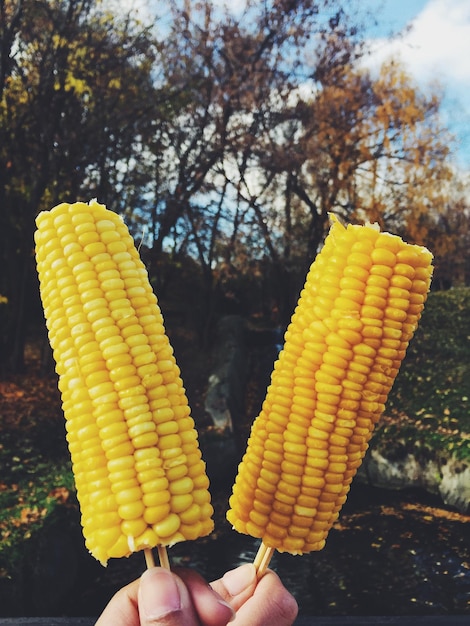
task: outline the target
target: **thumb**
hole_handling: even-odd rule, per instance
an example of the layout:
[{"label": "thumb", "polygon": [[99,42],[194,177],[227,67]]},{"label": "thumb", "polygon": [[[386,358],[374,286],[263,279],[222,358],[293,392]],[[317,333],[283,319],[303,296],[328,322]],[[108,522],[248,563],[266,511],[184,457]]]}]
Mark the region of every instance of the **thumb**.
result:
[{"label": "thumb", "polygon": [[146,570],[141,576],[138,594],[138,607],[141,626],[198,626],[199,622],[196,615],[188,590],[183,582],[177,575],[166,569],[157,567]]},{"label": "thumb", "polygon": [[257,585],[257,576],[255,566],[250,563],[247,563],[225,573],[223,577],[211,583],[212,588],[236,611],[252,596]]}]

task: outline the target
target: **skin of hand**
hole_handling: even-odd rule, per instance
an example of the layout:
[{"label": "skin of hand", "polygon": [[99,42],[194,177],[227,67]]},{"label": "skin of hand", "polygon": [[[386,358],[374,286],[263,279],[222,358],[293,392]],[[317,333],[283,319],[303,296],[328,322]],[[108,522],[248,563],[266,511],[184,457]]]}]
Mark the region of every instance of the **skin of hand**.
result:
[{"label": "skin of hand", "polygon": [[147,570],[142,577],[119,590],[111,600],[94,626],[226,626],[229,622],[234,626],[291,626],[296,618],[298,610],[296,601],[282,584],[278,576],[270,570],[257,582],[255,567],[251,564],[246,564],[228,572],[220,579],[209,584],[197,573],[188,569],[178,569],[171,571],[158,567]]}]

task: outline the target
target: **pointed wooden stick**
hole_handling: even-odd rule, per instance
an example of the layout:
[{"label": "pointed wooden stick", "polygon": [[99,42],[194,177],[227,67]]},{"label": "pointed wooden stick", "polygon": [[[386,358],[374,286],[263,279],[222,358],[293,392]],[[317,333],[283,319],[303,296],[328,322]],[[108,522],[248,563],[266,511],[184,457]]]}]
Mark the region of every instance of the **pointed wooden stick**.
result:
[{"label": "pointed wooden stick", "polygon": [[262,542],[260,546],[253,562],[256,570],[258,579],[259,579],[265,574],[276,548],[268,547]]}]

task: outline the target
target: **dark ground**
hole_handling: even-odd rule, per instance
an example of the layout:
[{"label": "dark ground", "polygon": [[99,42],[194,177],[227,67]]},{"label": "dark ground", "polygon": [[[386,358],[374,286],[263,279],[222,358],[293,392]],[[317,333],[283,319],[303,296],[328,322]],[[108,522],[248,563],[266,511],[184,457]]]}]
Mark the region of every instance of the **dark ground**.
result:
[{"label": "dark ground", "polygon": [[[62,417],[54,377],[40,374],[37,350],[31,350],[27,371],[22,375],[0,381],[0,462],[1,466],[0,491],[0,616],[55,615],[97,615],[114,592],[142,572],[145,563],[141,554],[111,562],[105,570],[85,552],[79,524],[79,515],[68,468]],[[299,557],[276,554],[271,564],[297,598],[303,615],[470,615],[470,518],[443,506],[440,501],[420,492],[389,492],[355,484],[339,520],[330,533],[326,548],[321,552]],[[216,531],[208,538],[176,545],[169,550],[172,566],[193,566],[209,579],[217,578],[227,569],[252,560],[258,546],[256,541],[233,532],[224,518],[232,480],[214,481],[213,495],[216,513]],[[201,433],[210,435],[210,427],[202,408],[202,395],[208,363],[191,368],[187,342],[176,340],[175,351],[185,378],[193,414],[201,416],[198,425]],[[260,394],[249,387],[247,414],[251,414]],[[230,476],[233,468],[228,466],[224,475]],[[246,433],[248,427],[243,425],[239,432]]]},{"label": "dark ground", "polygon": [[[470,547],[468,531],[468,518],[443,508],[418,493],[391,493],[356,485],[338,523],[332,528],[324,551],[300,557],[276,554],[271,563],[287,587],[297,597],[302,615],[470,615]],[[111,561],[104,569],[84,552],[76,514],[62,512],[47,527],[40,540],[31,539],[25,552],[23,576],[18,579],[0,580],[1,615],[97,615],[116,590],[140,575],[144,567],[143,554],[136,554],[129,558]],[[210,580],[219,577],[228,569],[253,559],[259,543],[231,530],[222,518],[225,507],[223,500],[216,497],[217,519],[215,532],[208,538],[176,545],[168,550],[172,567],[194,567]]]}]

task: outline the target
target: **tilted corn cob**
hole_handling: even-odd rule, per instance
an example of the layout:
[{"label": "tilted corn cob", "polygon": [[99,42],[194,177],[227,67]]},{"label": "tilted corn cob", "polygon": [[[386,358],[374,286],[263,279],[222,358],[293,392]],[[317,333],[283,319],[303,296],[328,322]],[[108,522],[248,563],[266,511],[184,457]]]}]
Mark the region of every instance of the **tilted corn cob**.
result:
[{"label": "tilted corn cob", "polygon": [[172,349],[164,329],[162,315],[132,238],[121,218],[93,200],[89,203],[62,204],[37,216],[36,254],[41,293],[50,341],[55,358],[66,424],[67,436],[81,511],[83,531],[88,549],[104,565],[109,558],[126,556],[135,551],[197,538],[211,532],[213,525],[208,481],[186,395]]},{"label": "tilted corn cob", "polygon": [[322,549],[329,531],[346,499],[352,479],[361,463],[374,427],[380,416],[408,345],[417,326],[429,289],[432,272],[432,254],[425,248],[404,243],[399,237],[384,233],[372,226],[344,226],[334,220],[324,246],[311,267],[297,306],[285,335],[285,344],[274,366],[270,384],[260,413],[253,425],[246,452],[239,466],[227,517],[237,531],[262,539],[264,546],[296,555]]}]

